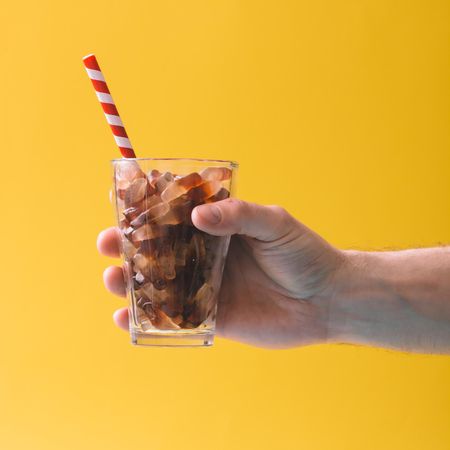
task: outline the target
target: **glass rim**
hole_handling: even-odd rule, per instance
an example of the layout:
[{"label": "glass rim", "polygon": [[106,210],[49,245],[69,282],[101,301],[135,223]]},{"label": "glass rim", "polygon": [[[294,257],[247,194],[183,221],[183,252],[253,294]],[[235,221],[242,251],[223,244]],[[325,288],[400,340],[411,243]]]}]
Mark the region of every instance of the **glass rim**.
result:
[{"label": "glass rim", "polygon": [[212,159],[200,158],[169,158],[147,157],[142,157],[138,158],[116,158],[111,160],[111,163],[118,163],[128,161],[179,161],[194,162],[217,163],[224,163],[229,165],[233,168],[238,168],[239,164],[237,161],[229,160]]}]

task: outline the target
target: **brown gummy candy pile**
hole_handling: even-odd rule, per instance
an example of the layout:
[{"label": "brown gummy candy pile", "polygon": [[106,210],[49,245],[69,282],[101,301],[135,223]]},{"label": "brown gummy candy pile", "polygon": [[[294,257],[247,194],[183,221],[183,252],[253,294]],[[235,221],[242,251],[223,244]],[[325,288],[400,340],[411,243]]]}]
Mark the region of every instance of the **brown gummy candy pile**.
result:
[{"label": "brown gummy candy pile", "polygon": [[145,175],[136,161],[128,161],[117,166],[116,173],[116,184],[118,208],[120,213],[119,224],[123,238],[123,250],[130,269],[138,319],[144,330],[155,328],[162,330],[192,329],[201,326],[213,313],[216,294],[211,283],[211,268],[218,249],[219,239],[206,234],[195,228],[191,221],[191,211],[196,205],[222,200],[229,197],[229,191],[224,185],[231,177],[231,170],[225,167],[209,167],[198,173],[194,172],[183,176],[154,170]]}]

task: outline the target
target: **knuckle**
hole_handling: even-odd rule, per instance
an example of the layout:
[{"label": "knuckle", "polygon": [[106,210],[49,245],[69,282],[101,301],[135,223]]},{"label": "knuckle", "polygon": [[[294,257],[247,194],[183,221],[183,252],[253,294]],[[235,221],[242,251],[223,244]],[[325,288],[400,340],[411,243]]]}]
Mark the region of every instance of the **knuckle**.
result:
[{"label": "knuckle", "polygon": [[277,226],[277,228],[283,229],[287,229],[292,227],[293,221],[294,220],[291,214],[283,207],[276,205],[271,205],[269,207],[276,220]]},{"label": "knuckle", "polygon": [[224,200],[223,199],[223,203],[234,205],[240,205],[246,202],[243,201],[243,200],[235,198],[228,198]]},{"label": "knuckle", "polygon": [[249,209],[249,204],[243,200],[232,198],[225,200],[237,214],[242,214],[248,211]]},{"label": "knuckle", "polygon": [[281,220],[286,221],[291,217],[291,216],[287,210],[283,207],[276,205],[271,205],[267,207]]},{"label": "knuckle", "polygon": [[239,234],[245,234],[246,222],[251,216],[251,205],[243,200],[231,198],[223,201],[226,202],[227,209],[224,215],[226,224],[232,229],[234,233]]}]

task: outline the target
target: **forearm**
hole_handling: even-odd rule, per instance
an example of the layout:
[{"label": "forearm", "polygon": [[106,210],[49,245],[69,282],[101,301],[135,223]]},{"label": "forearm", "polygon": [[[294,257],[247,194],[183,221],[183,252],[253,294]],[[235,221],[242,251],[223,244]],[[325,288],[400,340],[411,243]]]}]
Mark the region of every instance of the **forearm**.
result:
[{"label": "forearm", "polygon": [[330,333],[330,341],[374,345],[403,350],[430,353],[450,353],[450,248],[435,248],[389,252],[361,252],[349,251],[345,252],[346,264],[337,280],[337,287],[335,295],[331,302],[329,319]]}]

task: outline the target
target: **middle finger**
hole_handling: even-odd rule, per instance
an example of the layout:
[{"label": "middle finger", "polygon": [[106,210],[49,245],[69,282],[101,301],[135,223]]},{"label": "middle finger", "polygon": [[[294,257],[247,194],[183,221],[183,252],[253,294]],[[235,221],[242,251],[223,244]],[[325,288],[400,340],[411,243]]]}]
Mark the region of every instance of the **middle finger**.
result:
[{"label": "middle finger", "polygon": [[120,257],[120,239],[119,232],[117,227],[111,227],[99,233],[97,240],[97,247],[100,253],[106,256],[115,257]]},{"label": "middle finger", "polygon": [[123,269],[119,267],[115,266],[111,266],[106,268],[103,274],[103,278],[105,286],[110,292],[121,297],[126,297],[126,288]]}]

